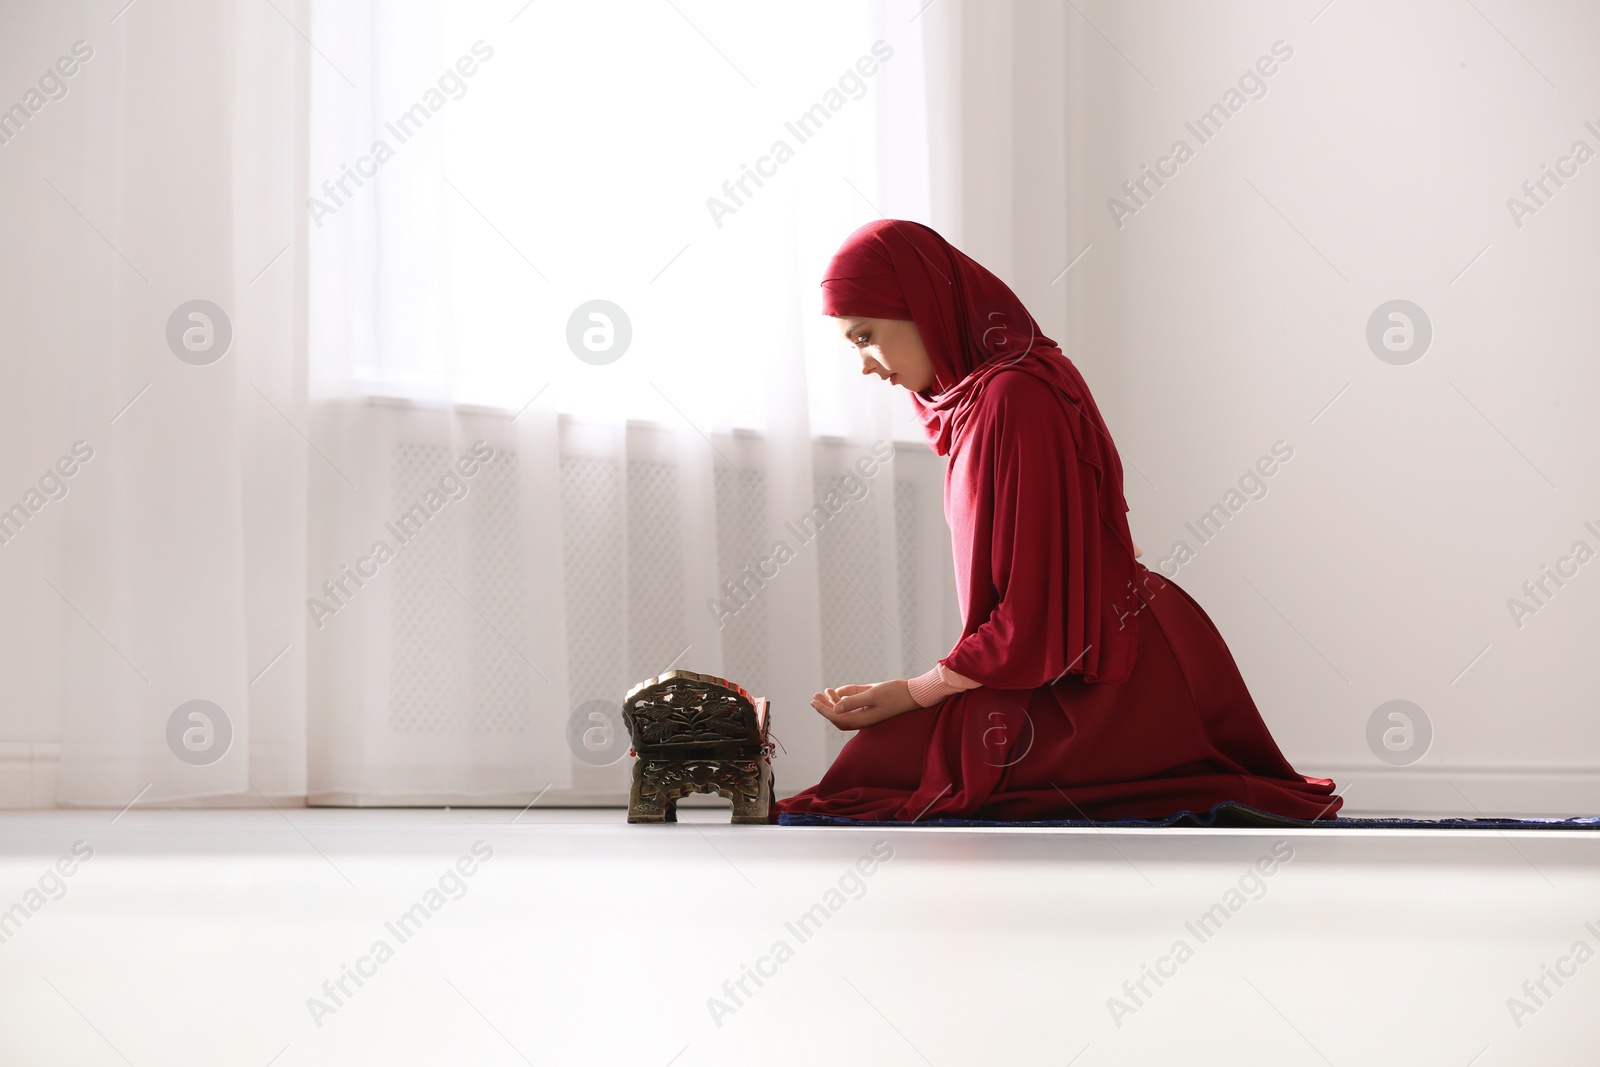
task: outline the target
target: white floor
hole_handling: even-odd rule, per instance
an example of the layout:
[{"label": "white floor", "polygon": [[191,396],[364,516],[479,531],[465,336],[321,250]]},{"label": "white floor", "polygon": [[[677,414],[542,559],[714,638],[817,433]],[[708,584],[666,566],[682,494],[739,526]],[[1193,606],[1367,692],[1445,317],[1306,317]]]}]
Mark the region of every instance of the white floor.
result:
[{"label": "white floor", "polygon": [[[613,1064],[648,1067],[750,1064],[1110,1065],[1115,1064],[1555,1065],[1600,1063],[1600,835],[1587,833],[999,830],[729,827],[725,811],[693,810],[679,826],[628,827],[622,811],[133,811],[0,813],[0,910],[0,937],[0,1065]],[[427,916],[402,931],[398,919],[419,902]],[[89,859],[55,866],[74,846]]]}]

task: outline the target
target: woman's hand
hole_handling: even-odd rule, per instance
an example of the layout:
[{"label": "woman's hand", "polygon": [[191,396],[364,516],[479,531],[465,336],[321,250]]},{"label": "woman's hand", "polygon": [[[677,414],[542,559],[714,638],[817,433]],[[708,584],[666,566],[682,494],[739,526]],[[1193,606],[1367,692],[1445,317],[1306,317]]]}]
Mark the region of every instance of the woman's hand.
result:
[{"label": "woman's hand", "polygon": [[1142,556],[1142,549],[1135,542],[1134,546],[1134,552],[1133,554],[1136,559]]},{"label": "woman's hand", "polygon": [[872,685],[856,684],[827,689],[815,694],[811,702],[812,706],[840,730],[851,731],[874,725],[900,714],[921,708],[912,697],[906,679],[896,679]]}]

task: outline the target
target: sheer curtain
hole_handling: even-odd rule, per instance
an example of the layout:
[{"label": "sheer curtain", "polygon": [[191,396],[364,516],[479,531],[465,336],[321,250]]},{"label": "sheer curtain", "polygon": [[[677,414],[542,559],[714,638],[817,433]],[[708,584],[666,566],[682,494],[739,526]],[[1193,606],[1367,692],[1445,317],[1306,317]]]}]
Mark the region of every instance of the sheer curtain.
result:
[{"label": "sheer curtain", "polygon": [[[5,385],[0,390],[0,487],[6,513],[0,547],[4,674],[15,683],[1,712],[6,803],[96,805],[300,797],[305,794],[303,577],[308,490],[300,293],[303,70],[290,7],[223,3],[199,6],[10,5],[0,46],[0,68],[28,73],[0,150],[0,185],[10,209],[0,219]],[[204,325],[183,310],[205,300]]]},{"label": "sheer curtain", "polygon": [[311,458],[308,631],[311,798],[334,803],[618,799],[629,767],[616,713],[627,687],[674,666],[731,677],[774,703],[781,793],[815,782],[839,743],[807,705],[815,688],[925,670],[958,630],[938,498],[941,480],[902,395],[859,379],[859,365],[822,315],[816,280],[844,234],[878,215],[929,216],[923,29],[910,5],[505,4],[418,0],[398,4],[312,3],[308,363],[311,422],[323,459]]},{"label": "sheer curtain", "polygon": [[0,298],[7,343],[0,394],[0,583],[9,604],[0,645],[14,699],[0,706],[0,805],[235,803],[619,800],[628,767],[615,713],[626,688],[673,665],[731,677],[774,702],[781,791],[813,783],[841,742],[806,705],[817,686],[920,672],[949,647],[957,627],[941,501],[942,468],[921,442],[902,395],[867,380],[819,312],[817,278],[843,235],[881,212],[941,224],[930,158],[950,148],[928,121],[924,37],[952,45],[937,5],[807,5],[225,2],[205,7],[18,7],[0,38],[4,70],[41,72],[0,141],[0,190],[26,210],[0,214]]}]

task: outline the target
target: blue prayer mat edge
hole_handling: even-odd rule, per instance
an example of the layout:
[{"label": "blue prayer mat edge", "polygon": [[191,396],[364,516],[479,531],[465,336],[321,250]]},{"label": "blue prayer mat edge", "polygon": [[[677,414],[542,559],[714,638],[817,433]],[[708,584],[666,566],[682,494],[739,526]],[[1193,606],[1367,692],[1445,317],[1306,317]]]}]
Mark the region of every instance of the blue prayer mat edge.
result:
[{"label": "blue prayer mat edge", "polygon": [[1294,819],[1269,813],[1237,802],[1222,802],[1203,812],[1184,810],[1156,819],[1091,820],[1087,819],[1031,820],[992,820],[972,818],[934,818],[911,821],[873,820],[805,813],[779,813],[778,824],[792,826],[854,825],[859,826],[1034,827],[1038,826],[1081,827],[1141,827],[1152,828],[1193,827],[1197,828],[1286,827],[1317,829],[1365,828],[1382,829],[1551,829],[1600,830],[1600,816],[1517,818],[1450,818],[1438,819],[1337,817],[1313,820]]}]

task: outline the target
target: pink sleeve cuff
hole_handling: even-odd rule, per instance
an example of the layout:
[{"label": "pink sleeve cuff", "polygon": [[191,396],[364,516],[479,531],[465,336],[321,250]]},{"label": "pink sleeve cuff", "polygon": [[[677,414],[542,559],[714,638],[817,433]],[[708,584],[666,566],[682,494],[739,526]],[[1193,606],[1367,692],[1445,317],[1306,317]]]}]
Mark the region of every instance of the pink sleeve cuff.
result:
[{"label": "pink sleeve cuff", "polygon": [[907,681],[912,698],[922,707],[928,707],[956,693],[972,688],[978,687],[981,683],[967,678],[936,662],[934,667],[922,675]]}]

